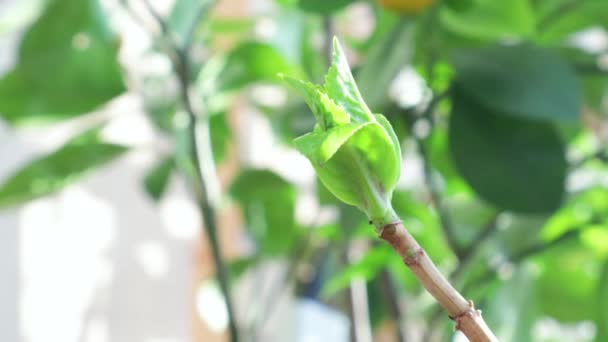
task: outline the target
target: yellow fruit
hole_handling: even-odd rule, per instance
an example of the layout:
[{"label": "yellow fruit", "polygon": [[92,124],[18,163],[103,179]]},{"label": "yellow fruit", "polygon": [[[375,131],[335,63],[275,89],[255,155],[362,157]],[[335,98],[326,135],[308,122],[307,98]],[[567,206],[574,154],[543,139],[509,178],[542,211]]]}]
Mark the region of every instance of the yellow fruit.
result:
[{"label": "yellow fruit", "polygon": [[378,0],[381,6],[387,9],[403,14],[412,14],[417,13],[428,7],[432,4],[433,0]]}]

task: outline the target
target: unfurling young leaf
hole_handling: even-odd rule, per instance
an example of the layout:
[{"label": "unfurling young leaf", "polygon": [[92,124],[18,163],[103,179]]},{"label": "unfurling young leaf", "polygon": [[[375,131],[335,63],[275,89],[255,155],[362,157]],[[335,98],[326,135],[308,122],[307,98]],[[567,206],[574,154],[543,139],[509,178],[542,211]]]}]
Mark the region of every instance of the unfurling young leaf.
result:
[{"label": "unfurling young leaf", "polygon": [[290,86],[301,93],[314,115],[317,122],[313,131],[298,138],[294,142],[296,148],[309,159],[323,184],[338,198],[346,203],[357,207],[364,212],[376,227],[380,228],[387,224],[399,221],[390,204],[393,191],[400,175],[401,155],[399,142],[389,122],[381,114],[372,114],[360,94],[338,40],[334,38],[333,62],[325,78],[325,84],[322,86],[284,76],[283,77]]}]

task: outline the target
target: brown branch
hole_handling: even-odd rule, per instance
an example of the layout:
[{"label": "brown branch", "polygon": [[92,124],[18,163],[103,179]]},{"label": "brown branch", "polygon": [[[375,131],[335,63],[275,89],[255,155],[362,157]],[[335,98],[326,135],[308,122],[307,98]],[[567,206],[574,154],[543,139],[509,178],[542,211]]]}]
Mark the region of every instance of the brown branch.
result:
[{"label": "brown branch", "polygon": [[464,298],[447,280],[440,272],[421,246],[405,228],[402,222],[385,225],[380,231],[380,238],[388,242],[392,247],[402,258],[404,262],[415,275],[426,290],[435,298],[448,314],[450,318],[456,322],[455,328],[463,332],[471,342],[499,342],[483,319],[480,312],[474,308],[473,302]]}]

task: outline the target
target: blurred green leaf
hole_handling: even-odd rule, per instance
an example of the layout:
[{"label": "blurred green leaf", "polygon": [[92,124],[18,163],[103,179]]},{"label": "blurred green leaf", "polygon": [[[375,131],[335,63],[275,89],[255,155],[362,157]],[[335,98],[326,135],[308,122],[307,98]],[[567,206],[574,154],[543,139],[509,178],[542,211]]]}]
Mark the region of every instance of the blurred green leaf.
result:
[{"label": "blurred green leaf", "polygon": [[604,258],[608,257],[608,222],[605,224],[599,224],[588,226],[581,232],[580,237],[582,244],[592,252],[599,258]]},{"label": "blurred green leaf", "polygon": [[449,8],[451,10],[457,12],[464,11],[470,9],[474,4],[474,0],[446,0],[446,4]]},{"label": "blurred green leaf", "polygon": [[453,34],[473,39],[484,40],[493,40],[518,37],[528,37],[532,35],[535,29],[535,17],[529,1],[525,0],[498,1],[492,0],[473,0],[473,4],[464,9],[456,9],[452,6],[443,7],[440,13],[440,22],[444,29]]},{"label": "blurred green leaf", "polygon": [[277,74],[283,74],[295,76],[301,75],[301,71],[297,67],[293,65],[271,45],[265,43],[255,42],[246,42],[239,45],[231,51],[227,55],[224,67],[218,78],[218,89],[225,90],[235,90],[251,83],[260,81],[275,82],[279,81]]},{"label": "blurred green leaf", "polygon": [[413,197],[409,192],[397,190],[393,193],[392,204],[394,209],[403,222],[403,223],[412,234],[425,249],[425,250],[437,264],[442,261],[451,253],[444,239],[440,238],[443,234],[437,215],[430,206],[419,199]]},{"label": "blurred green leaf", "polygon": [[345,267],[338,273],[334,275],[323,285],[322,292],[323,297],[328,298],[334,295],[339,291],[349,286],[351,282],[355,279],[369,280],[375,277],[377,273],[384,269],[389,260],[396,255],[387,244],[383,244],[369,249],[359,260]]},{"label": "blurred green leaf", "polygon": [[146,174],[143,181],[144,188],[151,198],[157,201],[161,198],[165,191],[170,179],[171,174],[175,167],[175,161],[173,156],[167,156],[160,161],[149,170]]},{"label": "blurred green leaf", "polygon": [[0,116],[13,124],[50,122],[72,117],[91,111],[121,93],[125,90],[116,56],[118,45],[105,23],[105,18],[96,0],[53,0],[48,3],[45,11],[25,34],[19,50],[18,63],[0,82]]},{"label": "blurred green leaf", "polygon": [[517,119],[506,115],[501,115],[480,105],[456,88],[454,93],[449,136],[451,154],[456,166],[463,177],[482,198],[500,208],[518,212],[535,213],[552,211],[560,206],[565,190],[565,179],[566,171],[565,148],[554,129],[547,124]]},{"label": "blurred green leaf", "polygon": [[[403,18],[394,23],[390,30],[373,45],[370,50],[365,61],[356,74],[356,79],[362,94],[370,108],[380,108],[388,99],[388,90],[400,69],[410,61],[414,50],[411,46],[413,42],[414,23],[412,18]],[[394,48],[398,46],[401,48]]]},{"label": "blurred green leaf", "polygon": [[0,185],[0,207],[9,207],[16,206],[40,197],[54,193],[75,182],[97,168],[117,158],[127,151],[126,147],[102,142],[91,134],[77,136],[55,152],[37,158],[17,171]]},{"label": "blurred green leaf", "polygon": [[593,309],[598,306],[596,288],[598,283],[601,269],[601,264],[592,251],[581,245],[579,241],[573,240],[568,243],[564,243],[558,247],[547,251],[533,260],[539,271],[535,294],[542,314],[553,317],[563,322],[576,322],[584,320],[596,320],[597,310]]},{"label": "blurred green leaf", "polygon": [[206,14],[204,12],[209,10],[212,3],[210,0],[177,0],[174,4],[171,12],[167,20],[169,29],[174,33],[179,45],[183,46],[188,43],[186,40],[189,33],[192,30],[196,31],[200,18],[197,16]]},{"label": "blurred green leaf", "polygon": [[323,0],[276,0],[280,3],[287,5],[297,5],[301,9],[307,12],[318,14],[323,14],[325,15],[330,14],[345,7],[347,5],[355,1],[356,0],[333,0],[329,1]]},{"label": "blurred green leaf", "polygon": [[334,196],[320,180],[317,176],[316,181],[316,191],[318,200],[321,205],[338,205],[341,203],[339,199]]},{"label": "blurred green leaf", "polygon": [[[493,292],[490,295],[492,299],[484,308],[483,313],[489,325],[493,327],[493,331],[501,341],[516,341],[520,342],[529,341],[533,341],[532,336],[532,329],[538,314],[538,309],[536,305],[535,280],[535,275],[531,267],[525,265],[517,268],[512,276]],[[510,322],[505,325],[504,322]]]},{"label": "blurred green leaf", "polygon": [[608,259],[604,263],[598,283],[597,292],[598,290],[598,302],[597,306],[598,310],[598,317],[596,321],[597,333],[594,341],[597,342],[608,341],[608,310],[605,309],[608,308]]},{"label": "blurred green leaf", "polygon": [[302,35],[300,41],[300,58],[303,69],[310,80],[317,81],[322,80],[324,74],[327,66],[326,56],[317,49],[315,47],[313,43],[313,39],[316,32],[313,25],[303,25]]},{"label": "blurred green leaf", "polygon": [[239,202],[243,210],[247,226],[258,245],[260,253],[275,256],[285,253],[290,250],[297,232],[295,222],[295,200],[296,192],[294,186],[276,174],[266,170],[257,170],[249,169],[241,172],[232,184],[229,191],[232,197]]},{"label": "blurred green leaf", "polygon": [[227,150],[229,144],[232,137],[232,133],[227,121],[226,113],[217,113],[212,115],[209,119],[209,125],[211,136],[211,141],[213,149],[213,154],[215,162],[218,163],[222,161],[226,155]]},{"label": "blurred green leaf", "polygon": [[470,187],[459,174],[450,155],[449,137],[447,124],[439,122],[436,123],[432,133],[428,141],[429,155],[430,163],[434,170],[439,172],[445,182],[445,195],[451,195],[458,194],[458,195],[471,197],[475,195]]},{"label": "blurred green leaf", "polygon": [[452,60],[457,74],[456,82],[461,90],[481,104],[499,114],[510,115],[526,119],[568,122],[577,122],[581,105],[581,97],[576,76],[569,66],[557,55],[549,51],[527,44],[521,44],[512,46],[504,46],[498,45],[477,49],[466,50],[455,53]]},{"label": "blurred green leaf", "polygon": [[249,18],[211,17],[207,19],[207,23],[212,34],[212,36],[219,34],[232,34],[243,35],[251,31],[255,28],[255,18]]},{"label": "blurred green leaf", "polygon": [[608,190],[602,187],[594,187],[576,194],[569,199],[567,203],[563,206],[553,215],[549,219],[544,226],[541,232],[541,238],[545,241],[550,241],[558,237],[571,230],[581,229],[591,224],[595,224],[603,222],[608,222]]},{"label": "blurred green leaf", "polygon": [[587,106],[598,114],[604,117],[608,116],[608,106],[605,100],[608,96],[608,77],[599,73],[594,75],[586,75],[581,77],[581,81],[585,103]]},{"label": "blurred green leaf", "polygon": [[538,35],[537,39],[543,42],[549,43],[565,41],[570,34],[594,26],[599,26],[608,27],[608,2],[604,0],[586,0],[582,1],[574,0],[542,0],[531,2],[535,5],[538,19]]},{"label": "blurred green leaf", "polygon": [[249,268],[253,267],[262,260],[256,255],[249,257],[245,257],[236,259],[229,262],[228,266],[230,274],[230,278],[234,281],[238,280]]}]

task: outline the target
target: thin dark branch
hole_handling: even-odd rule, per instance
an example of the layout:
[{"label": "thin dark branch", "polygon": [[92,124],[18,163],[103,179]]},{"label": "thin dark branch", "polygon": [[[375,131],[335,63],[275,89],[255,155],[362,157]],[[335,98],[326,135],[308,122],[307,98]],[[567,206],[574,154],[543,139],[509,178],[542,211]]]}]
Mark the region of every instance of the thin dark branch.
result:
[{"label": "thin dark branch", "polygon": [[436,209],[438,213],[440,221],[442,227],[449,247],[460,261],[462,258],[463,251],[458,243],[454,226],[450,215],[448,209],[443,201],[439,187],[434,178],[432,169],[430,163],[430,157],[423,140],[415,137],[418,147],[418,149],[422,159],[424,178],[425,183],[429,191],[431,201]]},{"label": "thin dark branch", "polygon": [[[185,176],[190,179],[197,204],[201,213],[206,234],[209,240],[219,284],[223,294],[229,318],[230,341],[238,342],[239,338],[230,286],[229,272],[224,261],[217,232],[216,212],[209,191],[209,187],[213,187],[218,181],[213,174],[204,171],[200,158],[204,156],[206,163],[206,169],[214,168],[212,156],[201,154],[201,143],[205,144],[207,155],[212,151],[211,142],[209,138],[208,125],[199,123],[199,117],[195,110],[190,96],[191,68],[189,56],[191,43],[186,44],[184,48],[180,48],[176,42],[166,22],[152,6],[148,0],[141,0],[160,28],[160,38],[166,40],[168,53],[178,80],[181,103],[188,117],[188,128],[190,141],[191,155],[190,159],[193,164],[197,179],[191,179],[186,171]],[[203,132],[206,139],[198,139]],[[198,19],[191,25],[198,26]],[[198,131],[202,128],[205,132]]]},{"label": "thin dark branch", "polygon": [[[429,192],[431,200],[439,215],[441,226],[444,232],[448,245],[460,261],[462,257],[463,250],[458,243],[453,223],[447,207],[445,205],[442,198],[440,189],[433,176],[433,171],[430,162],[430,156],[426,148],[425,141],[414,132],[413,136],[416,142],[422,161],[424,180]],[[421,119],[426,119],[431,126],[434,127],[434,119],[433,115],[437,106],[444,99],[452,92],[450,87],[447,90],[434,96],[431,100],[422,114]],[[437,58],[433,58],[433,62],[431,62],[427,65],[428,81],[430,85],[432,83],[434,64]]]},{"label": "thin dark branch", "polygon": [[167,37],[172,39],[171,37],[171,33],[167,24],[163,17],[161,16],[151,4],[149,0],[141,0],[144,5],[149,13],[154,19],[160,29],[162,34]]},{"label": "thin dark branch", "polygon": [[298,243],[296,249],[291,255],[287,268],[278,281],[274,282],[271,289],[263,302],[265,304],[258,316],[258,314],[254,315],[254,320],[259,317],[259,321],[255,322],[256,330],[250,328],[250,330],[255,332],[252,335],[252,341],[258,341],[260,331],[262,331],[268,321],[274,314],[277,308],[280,307],[281,301],[284,292],[292,286],[296,279],[298,269],[305,260],[311,246],[312,236],[312,232],[309,231]]},{"label": "thin dark branch", "polygon": [[328,67],[332,62],[332,58],[333,32],[333,28],[332,17],[328,15],[323,17],[324,40],[323,45],[323,53],[326,59]]},{"label": "thin dark branch", "polygon": [[193,22],[188,29],[185,36],[184,45],[183,49],[188,50],[190,49],[195,39],[195,34],[198,28],[198,23],[200,23],[203,18],[208,14],[210,10],[217,2],[217,0],[213,0],[206,4],[200,5],[193,20]]},{"label": "thin dark branch", "polygon": [[460,262],[457,268],[450,274],[449,278],[453,280],[459,276],[466,268],[473,258],[481,245],[491,236],[497,231],[498,227],[497,221],[500,213],[496,213],[496,214],[492,216],[475,238],[470,243],[467,248],[463,249]]}]

